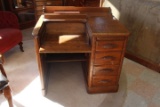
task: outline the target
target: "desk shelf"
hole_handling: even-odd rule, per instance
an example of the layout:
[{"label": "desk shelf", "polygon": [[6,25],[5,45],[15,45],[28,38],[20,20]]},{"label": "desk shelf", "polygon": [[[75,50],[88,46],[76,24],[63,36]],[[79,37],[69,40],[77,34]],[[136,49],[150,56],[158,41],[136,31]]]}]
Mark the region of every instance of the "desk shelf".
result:
[{"label": "desk shelf", "polygon": [[86,43],[83,44],[75,43],[76,44],[72,43],[64,44],[60,45],[57,43],[46,43],[42,45],[39,50],[39,53],[90,53],[91,51],[91,50],[90,46]]},{"label": "desk shelf", "polygon": [[55,62],[69,62],[82,61],[86,61],[87,59],[86,60],[86,55],[85,54],[77,53],[66,53],[68,54],[64,53],[65,54],[61,53],[57,53],[59,54],[47,54],[46,58],[46,62],[48,63]]},{"label": "desk shelf", "polygon": [[[86,23],[79,21],[81,22],[69,21],[69,22],[65,20],[66,21],[60,21],[62,22],[57,21],[45,22],[46,30],[44,34],[42,34],[42,39],[39,50],[39,53],[91,53],[91,45],[89,43],[89,36],[86,29]],[[72,17],[76,17],[77,15],[76,16],[72,16]],[[84,18],[83,16],[82,20]]]}]

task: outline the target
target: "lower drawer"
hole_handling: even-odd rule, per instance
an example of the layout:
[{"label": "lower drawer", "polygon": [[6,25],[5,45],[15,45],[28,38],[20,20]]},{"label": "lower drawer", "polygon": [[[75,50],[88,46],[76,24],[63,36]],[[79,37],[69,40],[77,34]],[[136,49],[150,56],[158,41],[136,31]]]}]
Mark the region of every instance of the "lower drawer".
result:
[{"label": "lower drawer", "polygon": [[117,75],[119,66],[117,65],[105,65],[101,66],[94,66],[93,71],[93,75],[96,76],[108,76],[111,75],[109,76],[113,75],[111,76],[116,75]]},{"label": "lower drawer", "polygon": [[107,76],[105,77],[95,77],[91,78],[94,79],[92,81],[92,85],[90,85],[94,87],[99,86],[97,87],[101,86],[99,87],[111,85],[116,85],[117,76]]},{"label": "lower drawer", "polygon": [[113,92],[117,92],[118,90],[119,85],[117,83],[116,85],[112,85],[103,87],[87,87],[87,89],[88,93],[92,93],[90,94],[95,93],[106,93]]}]

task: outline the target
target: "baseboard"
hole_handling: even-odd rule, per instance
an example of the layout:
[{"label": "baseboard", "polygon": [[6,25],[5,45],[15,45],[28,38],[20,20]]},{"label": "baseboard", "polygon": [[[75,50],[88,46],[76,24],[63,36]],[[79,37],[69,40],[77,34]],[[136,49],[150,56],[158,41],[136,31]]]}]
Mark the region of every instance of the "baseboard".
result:
[{"label": "baseboard", "polygon": [[126,52],[125,55],[125,57],[134,61],[142,65],[155,71],[160,73],[160,64],[152,62],[153,61],[148,61],[139,57],[128,52]]}]

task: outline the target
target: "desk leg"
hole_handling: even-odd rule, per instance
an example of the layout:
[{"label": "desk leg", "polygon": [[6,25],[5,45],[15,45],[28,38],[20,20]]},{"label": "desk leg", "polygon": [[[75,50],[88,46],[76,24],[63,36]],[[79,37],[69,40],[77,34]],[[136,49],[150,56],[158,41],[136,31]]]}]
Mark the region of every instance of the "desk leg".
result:
[{"label": "desk leg", "polygon": [[41,80],[42,78],[41,82],[42,80],[42,94],[45,96],[47,93],[49,80],[50,70],[50,63],[47,63],[46,61],[46,57],[47,55],[46,54],[42,54],[41,57],[41,73],[44,74],[40,76],[42,76]]},{"label": "desk leg", "polygon": [[37,57],[38,65],[39,69],[39,73],[41,82],[42,94],[43,95],[45,96],[46,94],[46,75],[47,69],[46,71],[47,66],[46,68],[45,57],[45,55],[43,54],[38,54]]},{"label": "desk leg", "polygon": [[42,95],[44,95],[45,97],[46,93],[46,79],[45,74],[47,73],[44,73],[48,71],[45,71],[46,69],[45,70],[46,66],[46,62],[45,57],[46,59],[46,54],[39,53],[39,47],[40,49],[39,43],[40,45],[39,41],[40,41],[38,37],[35,37],[34,41],[35,45],[36,55],[38,65],[40,78],[41,81]]}]

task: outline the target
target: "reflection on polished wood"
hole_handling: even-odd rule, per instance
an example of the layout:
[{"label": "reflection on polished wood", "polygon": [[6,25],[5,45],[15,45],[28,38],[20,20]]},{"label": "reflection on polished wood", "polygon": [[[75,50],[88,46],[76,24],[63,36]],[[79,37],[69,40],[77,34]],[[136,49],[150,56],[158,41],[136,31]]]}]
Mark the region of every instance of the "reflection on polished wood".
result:
[{"label": "reflection on polished wood", "polygon": [[46,93],[48,74],[47,76],[48,68],[48,64],[52,62],[59,62],[78,61],[82,61],[85,68],[84,73],[85,74],[87,91],[90,93],[116,92],[118,89],[118,85],[124,54],[127,40],[129,33],[123,25],[122,25],[112,16],[110,8],[86,7],[77,7],[45,6],[45,14],[41,16],[36,25],[33,31],[34,38],[37,58],[39,69],[39,73],[41,78],[42,88],[44,94]]}]

